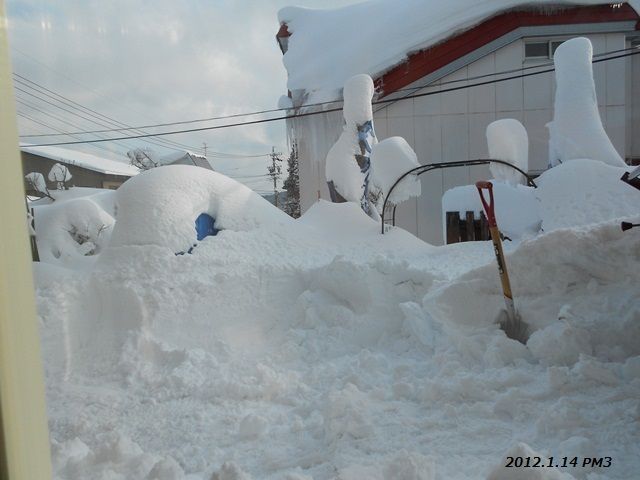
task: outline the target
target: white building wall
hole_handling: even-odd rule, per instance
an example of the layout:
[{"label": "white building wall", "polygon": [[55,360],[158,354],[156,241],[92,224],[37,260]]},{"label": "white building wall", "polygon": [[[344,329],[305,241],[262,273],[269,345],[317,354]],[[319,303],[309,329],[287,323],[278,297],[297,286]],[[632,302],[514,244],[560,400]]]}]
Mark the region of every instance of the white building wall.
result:
[{"label": "white building wall", "polygon": [[[400,100],[394,103],[374,107],[374,125],[379,139],[395,136],[403,136],[414,149],[421,164],[483,158],[489,158],[485,132],[488,124],[499,118],[516,118],[526,126],[530,142],[529,172],[538,173],[547,169],[548,155],[548,132],[545,125],[552,120],[555,84],[553,73],[538,75],[430,96]],[[423,195],[418,199],[405,202],[397,208],[397,224],[432,244],[443,244],[441,197],[445,191],[455,186],[469,184],[481,179],[491,178],[488,166],[439,170],[422,175]],[[306,151],[301,144],[301,185],[304,211],[317,199],[319,190],[322,198],[329,199],[324,180],[324,160],[329,149],[340,133],[342,122],[340,113],[308,117],[296,121],[296,137],[304,140]],[[625,67],[628,61],[621,59],[594,65],[594,74],[602,121],[614,145],[624,158],[628,146],[625,103],[627,97]],[[407,91],[405,95],[437,91],[441,89],[473,83],[472,77],[549,62],[524,60],[524,40],[517,40],[439,80],[427,88],[416,91]],[[593,43],[595,54],[625,48],[625,35],[621,33],[587,35]],[[423,85],[424,81],[419,81],[407,88]],[[461,81],[447,86],[442,84],[455,80]]]}]

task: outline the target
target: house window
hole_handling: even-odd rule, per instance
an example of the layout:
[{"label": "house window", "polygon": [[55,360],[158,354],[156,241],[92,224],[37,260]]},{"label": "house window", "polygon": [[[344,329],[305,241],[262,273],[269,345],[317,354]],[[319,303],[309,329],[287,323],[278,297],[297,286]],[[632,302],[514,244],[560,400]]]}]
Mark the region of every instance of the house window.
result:
[{"label": "house window", "polygon": [[525,59],[552,59],[556,49],[565,41],[561,40],[546,40],[542,41],[530,41],[525,43]]}]

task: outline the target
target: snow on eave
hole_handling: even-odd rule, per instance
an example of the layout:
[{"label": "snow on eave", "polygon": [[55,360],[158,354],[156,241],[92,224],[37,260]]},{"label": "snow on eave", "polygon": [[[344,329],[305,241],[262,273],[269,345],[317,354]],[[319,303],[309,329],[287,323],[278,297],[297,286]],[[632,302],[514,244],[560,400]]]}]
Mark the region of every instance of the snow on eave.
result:
[{"label": "snow on eave", "polygon": [[[399,2],[388,0],[371,0],[337,9],[323,10],[296,7],[285,7],[277,13],[280,24],[284,24],[291,35],[288,39],[288,48],[282,59],[288,74],[288,89],[297,96],[296,92],[314,93],[313,101],[331,101],[340,97],[340,91],[346,79],[356,74],[365,73],[377,78],[405,61],[411,53],[427,49],[479,24],[492,17],[509,10],[519,8],[558,8],[572,6],[610,5],[612,3],[600,0],[492,0],[481,2],[474,0],[453,0],[446,2],[439,0],[406,0]],[[627,2],[638,11],[640,7],[640,0]]]},{"label": "snow on eave", "polygon": [[139,173],[139,169],[126,163],[100,157],[86,153],[59,147],[49,146],[27,146],[21,146],[21,151],[38,156],[50,159],[63,164],[70,165],[105,174],[131,177]]}]

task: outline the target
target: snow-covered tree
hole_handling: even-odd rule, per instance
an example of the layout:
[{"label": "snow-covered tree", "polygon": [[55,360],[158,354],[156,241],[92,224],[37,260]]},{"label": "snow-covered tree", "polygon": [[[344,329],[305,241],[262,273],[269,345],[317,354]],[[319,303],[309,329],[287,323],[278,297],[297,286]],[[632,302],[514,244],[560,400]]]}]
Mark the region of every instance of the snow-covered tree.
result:
[{"label": "snow-covered tree", "polygon": [[142,170],[148,170],[162,165],[157,155],[154,151],[150,149],[145,149],[137,148],[127,152],[127,155],[130,160],[130,164]]},{"label": "snow-covered tree", "polygon": [[284,182],[283,187],[287,192],[287,198],[283,207],[284,212],[294,218],[298,218],[301,214],[300,199],[299,168],[297,146],[295,142],[291,145],[291,151],[287,160],[287,173],[288,175]]},{"label": "snow-covered tree", "polygon": [[66,184],[68,182],[71,180],[72,176],[68,169],[65,165],[59,163],[55,163],[51,169],[48,175],[48,179],[56,184],[56,189],[61,190],[67,189]]},{"label": "snow-covered tree", "polygon": [[27,185],[30,189],[47,197],[52,198],[50,194],[43,174],[38,172],[31,172],[25,176]]}]

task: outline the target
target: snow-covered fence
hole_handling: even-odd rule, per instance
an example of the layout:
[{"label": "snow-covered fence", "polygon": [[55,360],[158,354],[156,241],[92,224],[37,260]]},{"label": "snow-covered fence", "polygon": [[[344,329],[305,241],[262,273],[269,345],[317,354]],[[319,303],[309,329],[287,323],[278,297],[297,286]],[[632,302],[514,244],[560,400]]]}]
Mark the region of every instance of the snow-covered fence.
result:
[{"label": "snow-covered fence", "polygon": [[462,219],[459,211],[446,212],[446,244],[473,241],[482,241],[490,239],[488,223],[484,212],[480,212],[479,218],[476,218],[476,213],[473,211],[466,211],[465,215]]}]

